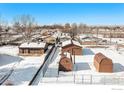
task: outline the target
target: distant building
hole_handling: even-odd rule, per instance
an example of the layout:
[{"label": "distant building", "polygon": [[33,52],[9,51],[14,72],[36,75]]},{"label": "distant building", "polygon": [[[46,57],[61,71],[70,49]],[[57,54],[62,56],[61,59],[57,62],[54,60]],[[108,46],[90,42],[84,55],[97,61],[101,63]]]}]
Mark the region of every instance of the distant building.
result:
[{"label": "distant building", "polygon": [[72,71],[73,69],[73,64],[71,54],[67,52],[66,52],[62,54],[61,57],[59,64],[59,71],[66,71],[64,72],[68,71]]},{"label": "distant building", "polygon": [[105,56],[101,53],[97,53],[94,58],[94,65],[95,67],[98,72],[107,72],[112,73],[113,71],[113,64],[111,59]]},{"label": "distant building", "polygon": [[65,53],[63,52],[68,52],[72,55],[75,55],[73,54],[78,55],[82,55],[82,47],[79,42],[72,40],[69,40],[62,42],[62,52]]},{"label": "distant building", "polygon": [[124,33],[120,32],[116,33],[118,32],[113,33],[115,32],[111,33],[110,32],[108,33],[104,33],[103,36],[105,38],[111,38],[109,37],[114,38],[124,38]]},{"label": "distant building", "polygon": [[81,38],[81,44],[84,45],[96,45],[97,44],[96,40],[98,39],[94,37],[83,37],[85,38]]},{"label": "distant building", "polygon": [[27,56],[32,56],[37,55],[35,56],[43,55],[45,52],[47,48],[47,44],[42,42],[36,43],[30,42],[32,43],[22,43],[19,47],[19,55],[20,55],[24,56],[22,55]]}]

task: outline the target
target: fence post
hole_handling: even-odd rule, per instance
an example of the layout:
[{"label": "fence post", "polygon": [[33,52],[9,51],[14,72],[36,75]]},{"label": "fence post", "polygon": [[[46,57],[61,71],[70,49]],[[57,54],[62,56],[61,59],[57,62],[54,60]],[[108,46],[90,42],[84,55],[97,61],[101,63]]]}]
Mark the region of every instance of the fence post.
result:
[{"label": "fence post", "polygon": [[90,80],[91,82],[90,83],[92,84],[92,73],[90,76],[91,79]]},{"label": "fence post", "polygon": [[120,78],[118,76],[118,86],[120,83]]},{"label": "fence post", "polygon": [[74,75],[74,84],[75,82],[75,73]]},{"label": "fence post", "polygon": [[57,82],[58,84],[58,77],[60,76],[57,76],[56,84]]},{"label": "fence post", "polygon": [[82,76],[82,83],[83,85],[83,81],[84,79],[82,74]]},{"label": "fence post", "polygon": [[105,75],[104,77],[104,86],[105,84]]}]

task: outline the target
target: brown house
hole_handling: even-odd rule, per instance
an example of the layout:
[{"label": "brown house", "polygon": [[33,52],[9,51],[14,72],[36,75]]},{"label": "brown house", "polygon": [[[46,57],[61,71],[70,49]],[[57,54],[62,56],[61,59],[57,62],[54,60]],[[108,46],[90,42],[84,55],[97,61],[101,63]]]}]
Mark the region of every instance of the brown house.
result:
[{"label": "brown house", "polygon": [[96,45],[97,44],[96,40],[99,40],[97,38],[89,36],[87,36],[83,38],[80,38],[80,41],[82,45]]},{"label": "brown house", "polygon": [[82,41],[81,44],[84,45],[95,45],[98,44],[94,41]]},{"label": "brown house", "polygon": [[35,43],[31,42],[33,43],[24,43],[19,46],[19,55],[24,56],[39,56],[43,54],[44,54],[44,53],[47,48],[47,47],[46,43],[41,43],[43,42],[39,43]]},{"label": "brown house", "polygon": [[68,52],[72,54],[70,55],[75,55],[73,54],[78,55],[82,55],[82,47],[79,42],[72,40],[68,40],[64,42],[62,42],[62,52]]},{"label": "brown house", "polygon": [[59,71],[72,71],[73,69],[73,64],[71,54],[66,52],[67,53],[62,54],[61,57],[59,64]]},{"label": "brown house", "polygon": [[94,58],[94,65],[95,67],[98,72],[107,72],[112,73],[113,71],[113,64],[111,59],[105,56],[101,53],[97,53]]}]

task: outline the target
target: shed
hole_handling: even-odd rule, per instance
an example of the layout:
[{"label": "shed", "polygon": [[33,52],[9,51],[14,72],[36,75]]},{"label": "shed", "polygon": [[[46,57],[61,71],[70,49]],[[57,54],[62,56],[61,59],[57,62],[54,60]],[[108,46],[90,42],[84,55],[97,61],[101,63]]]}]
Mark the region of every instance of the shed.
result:
[{"label": "shed", "polygon": [[23,55],[28,56],[34,56],[34,55],[38,56],[44,54],[44,52],[45,52],[47,48],[47,44],[42,42],[37,43],[33,42],[29,43],[22,43],[19,47],[19,55],[21,55],[25,56]]},{"label": "shed", "polygon": [[107,72],[112,73],[113,71],[113,65],[112,60],[101,53],[97,53],[94,57],[94,65],[96,69],[96,71],[101,72]]},{"label": "shed", "polygon": [[66,71],[64,72],[68,71],[72,71],[73,69],[73,64],[71,54],[67,52],[66,52],[62,54],[61,57],[59,64],[59,71]]},{"label": "shed", "polygon": [[72,54],[70,55],[75,55],[73,54],[78,55],[82,55],[82,47],[78,41],[71,40],[67,40],[67,41],[62,42],[62,52],[68,52]]}]

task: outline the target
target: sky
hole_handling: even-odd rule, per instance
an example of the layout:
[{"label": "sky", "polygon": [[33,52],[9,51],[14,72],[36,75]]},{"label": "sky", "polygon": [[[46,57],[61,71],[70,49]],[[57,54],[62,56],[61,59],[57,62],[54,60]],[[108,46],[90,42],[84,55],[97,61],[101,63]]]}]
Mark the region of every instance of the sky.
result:
[{"label": "sky", "polygon": [[7,20],[11,23],[13,20],[13,18],[19,15],[28,14],[33,16],[37,22],[37,23],[42,25],[55,24],[73,23],[75,22],[78,23],[83,23],[91,25],[124,25],[124,4],[122,3],[12,3],[4,4],[6,3],[1,3],[0,6],[0,14],[3,18]]}]

